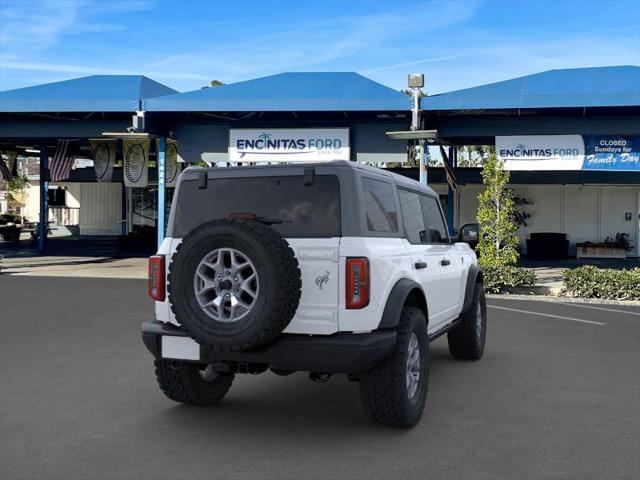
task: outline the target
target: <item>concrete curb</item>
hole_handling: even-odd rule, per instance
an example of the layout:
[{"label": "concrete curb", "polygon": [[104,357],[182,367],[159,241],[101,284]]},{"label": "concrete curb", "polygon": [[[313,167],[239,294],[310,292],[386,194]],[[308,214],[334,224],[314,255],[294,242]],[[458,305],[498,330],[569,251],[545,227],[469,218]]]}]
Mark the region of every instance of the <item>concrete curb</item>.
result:
[{"label": "concrete curb", "polygon": [[542,301],[550,303],[584,303],[602,305],[640,306],[640,301],[628,300],[613,300],[592,298],[561,297],[549,295],[525,294],[487,294],[487,298],[521,300],[538,301]]}]

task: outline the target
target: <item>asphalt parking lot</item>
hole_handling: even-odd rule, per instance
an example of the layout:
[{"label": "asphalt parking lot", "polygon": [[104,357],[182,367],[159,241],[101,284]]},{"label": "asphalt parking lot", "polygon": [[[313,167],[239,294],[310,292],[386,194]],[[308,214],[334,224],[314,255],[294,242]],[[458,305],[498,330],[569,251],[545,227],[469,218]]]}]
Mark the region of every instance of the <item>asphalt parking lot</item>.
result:
[{"label": "asphalt parking lot", "polygon": [[357,386],[338,376],[326,384],[311,383],[303,373],[281,378],[271,374],[237,377],[228,397],[216,408],[194,408],[173,404],[158,391],[153,375],[152,359],[139,340],[139,324],[152,315],[152,305],[146,294],[146,283],[142,280],[0,276],[0,479],[75,479],[348,478],[460,478],[552,478],[565,479],[640,478],[640,307],[568,304],[490,298],[488,339],[484,359],[471,363],[452,359],[442,338],[432,345],[430,388],[424,418],[414,430],[399,430],[372,424],[361,412]]}]

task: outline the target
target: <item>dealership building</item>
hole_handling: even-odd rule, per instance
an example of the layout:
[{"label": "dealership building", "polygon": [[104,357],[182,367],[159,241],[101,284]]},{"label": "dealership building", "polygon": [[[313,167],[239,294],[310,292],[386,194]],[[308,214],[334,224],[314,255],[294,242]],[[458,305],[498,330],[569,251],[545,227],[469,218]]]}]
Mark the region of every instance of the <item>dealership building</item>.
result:
[{"label": "dealership building", "polygon": [[[17,154],[34,185],[29,189],[22,214],[37,221],[41,211],[48,211],[48,219],[74,235],[99,238],[119,237],[152,244],[162,235],[176,175],[183,165],[204,162],[221,167],[245,162],[350,160],[378,165],[418,179],[418,168],[398,168],[407,158],[407,141],[390,139],[387,133],[410,130],[412,98],[357,73],[286,73],[182,94],[143,76],[94,76],[0,92],[0,149],[5,159]],[[519,230],[523,254],[533,233],[549,232],[564,234],[569,244],[568,255],[575,255],[579,244],[597,244],[624,232],[632,244],[628,256],[640,255],[640,67],[626,66],[551,71],[491,84],[422,98],[419,130],[429,132],[428,141],[441,146],[452,173],[447,184],[444,167],[428,167],[426,180],[439,194],[452,227],[474,221],[481,184],[480,168],[458,166],[462,146],[492,145],[511,171],[511,182],[527,221]],[[62,140],[75,157],[92,159],[95,163],[78,161],[68,178],[54,182],[44,167],[63,158]]]}]

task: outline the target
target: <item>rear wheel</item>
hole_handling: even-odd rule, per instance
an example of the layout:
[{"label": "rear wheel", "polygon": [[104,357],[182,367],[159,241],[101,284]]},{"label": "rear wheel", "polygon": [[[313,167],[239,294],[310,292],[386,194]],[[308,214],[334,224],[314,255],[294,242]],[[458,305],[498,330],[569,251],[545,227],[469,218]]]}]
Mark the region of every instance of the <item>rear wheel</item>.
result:
[{"label": "rear wheel", "polygon": [[165,395],[172,400],[186,404],[204,406],[216,404],[224,397],[230,388],[234,379],[234,373],[219,373],[214,371],[211,365],[184,362],[161,359],[155,359],[155,371],[158,384]]},{"label": "rear wheel", "polygon": [[427,393],[429,371],[428,367],[429,349],[425,316],[423,311],[415,307],[406,307],[402,310],[396,345],[391,355],[380,364],[362,375],[360,381],[361,400],[366,414],[379,423],[395,426],[412,427],[418,422],[423,412]]},{"label": "rear wheel", "polygon": [[475,283],[472,304],[468,312],[463,315],[460,324],[448,333],[448,342],[450,353],[457,358],[471,360],[477,360],[481,358],[483,354],[486,336],[486,299],[484,289],[482,283]]}]

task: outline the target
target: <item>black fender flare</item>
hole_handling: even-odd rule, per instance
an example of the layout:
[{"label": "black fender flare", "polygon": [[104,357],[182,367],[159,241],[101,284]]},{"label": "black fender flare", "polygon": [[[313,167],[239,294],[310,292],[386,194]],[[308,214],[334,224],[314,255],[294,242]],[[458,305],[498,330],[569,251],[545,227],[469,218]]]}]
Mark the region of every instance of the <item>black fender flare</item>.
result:
[{"label": "black fender flare", "polygon": [[481,268],[474,264],[472,264],[469,269],[467,277],[463,307],[461,313],[461,314],[465,314],[470,310],[472,302],[474,289],[476,283],[483,283],[483,276]]},{"label": "black fender flare", "polygon": [[417,282],[405,278],[398,281],[392,289],[388,297],[379,326],[380,329],[393,328],[398,326],[402,309],[411,294],[417,290],[419,293],[419,298],[415,299],[419,307],[423,309],[428,324],[426,297],[422,288]]}]

